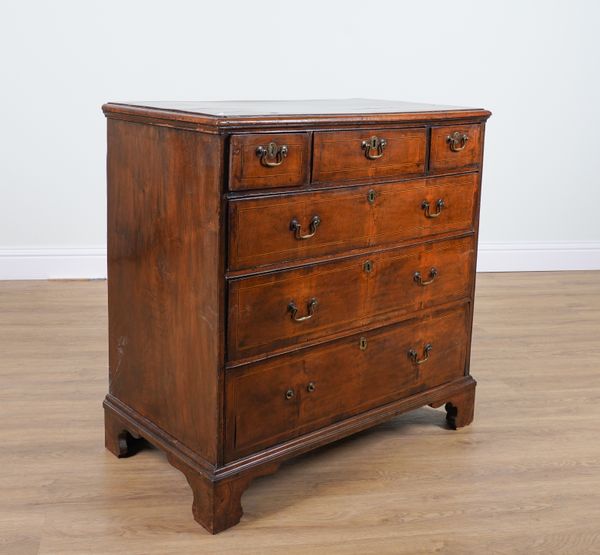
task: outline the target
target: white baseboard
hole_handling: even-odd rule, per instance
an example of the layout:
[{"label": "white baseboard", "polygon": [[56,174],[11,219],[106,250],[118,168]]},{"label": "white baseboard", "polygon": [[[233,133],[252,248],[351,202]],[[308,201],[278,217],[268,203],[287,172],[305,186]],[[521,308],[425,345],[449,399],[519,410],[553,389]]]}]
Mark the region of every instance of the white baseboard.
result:
[{"label": "white baseboard", "polygon": [[538,271],[587,270],[600,270],[600,241],[587,241],[583,242],[525,242],[503,243],[480,243],[479,247],[477,272],[505,272]]},{"label": "white baseboard", "polygon": [[[563,270],[600,270],[600,241],[596,242],[557,242],[481,243],[479,247],[478,262],[478,272],[552,271]],[[0,280],[69,279],[106,279],[106,247],[41,247],[39,248],[0,248]]]},{"label": "white baseboard", "polygon": [[106,247],[41,247],[39,248],[0,248],[0,280],[29,280],[62,279],[106,279]]}]

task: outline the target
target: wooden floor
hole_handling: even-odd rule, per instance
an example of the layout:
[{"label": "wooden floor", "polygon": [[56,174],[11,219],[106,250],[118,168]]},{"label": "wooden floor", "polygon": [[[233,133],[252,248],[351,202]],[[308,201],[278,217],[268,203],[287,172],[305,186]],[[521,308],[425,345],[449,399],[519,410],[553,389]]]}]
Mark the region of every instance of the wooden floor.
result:
[{"label": "wooden floor", "polygon": [[132,458],[119,460],[104,450],[101,402],[107,387],[106,286],[105,282],[0,282],[0,553],[5,554],[261,554],[377,554],[600,553],[600,272],[481,274],[478,279],[472,371],[479,383],[475,420],[471,426],[455,432],[445,429],[443,411],[425,408],[284,465],[277,474],[257,480],[243,496],[245,515],[238,526],[212,537],[192,520],[191,493],[183,476],[155,449],[144,450]]}]

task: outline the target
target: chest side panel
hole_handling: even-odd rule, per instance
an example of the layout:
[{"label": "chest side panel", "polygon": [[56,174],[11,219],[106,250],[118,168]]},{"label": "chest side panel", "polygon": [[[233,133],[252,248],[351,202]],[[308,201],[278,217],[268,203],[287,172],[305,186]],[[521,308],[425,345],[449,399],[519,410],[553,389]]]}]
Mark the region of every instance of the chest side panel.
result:
[{"label": "chest side panel", "polygon": [[219,421],[218,410],[218,371],[223,357],[222,322],[222,255],[220,194],[223,166],[223,139],[218,136],[108,119],[108,264],[110,393],[210,462],[217,462]]}]

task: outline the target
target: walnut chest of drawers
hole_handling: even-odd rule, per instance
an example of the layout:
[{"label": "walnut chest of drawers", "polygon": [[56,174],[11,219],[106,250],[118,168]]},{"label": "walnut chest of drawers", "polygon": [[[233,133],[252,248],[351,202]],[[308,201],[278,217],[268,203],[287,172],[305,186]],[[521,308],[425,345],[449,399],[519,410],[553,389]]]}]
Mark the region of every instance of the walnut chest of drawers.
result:
[{"label": "walnut chest of drawers", "polygon": [[196,102],[110,103],[102,107],[108,119],[108,204],[109,392],[104,403],[107,448],[119,457],[133,453],[141,437],[165,451],[169,462],[184,473],[193,491],[193,513],[196,520],[214,534],[237,523],[242,515],[240,497],[253,478],[274,471],[282,461],[424,405],[445,406],[450,427],[469,425],[473,416],[475,382],[469,370],[484,125],[490,113],[485,110],[370,100],[291,102]]}]

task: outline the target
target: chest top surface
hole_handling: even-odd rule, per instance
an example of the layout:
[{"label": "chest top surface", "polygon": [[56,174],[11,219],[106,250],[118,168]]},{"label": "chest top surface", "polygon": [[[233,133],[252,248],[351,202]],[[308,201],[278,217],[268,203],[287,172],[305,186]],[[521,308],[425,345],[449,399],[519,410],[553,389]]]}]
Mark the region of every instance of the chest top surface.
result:
[{"label": "chest top surface", "polygon": [[115,104],[150,108],[169,111],[175,111],[199,114],[218,117],[235,117],[276,116],[366,114],[407,113],[474,110],[473,108],[389,100],[355,98],[357,99],[325,99],[303,100],[245,100],[223,101],[134,101]]},{"label": "chest top surface", "polygon": [[112,102],[104,105],[103,110],[108,117],[135,118],[143,117],[174,121],[183,121],[219,128],[254,126],[276,122],[304,125],[314,123],[386,123],[469,118],[487,118],[491,113],[480,108],[463,107],[389,100],[356,98],[352,99],[278,100],[195,101],[146,101]]}]

